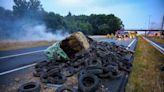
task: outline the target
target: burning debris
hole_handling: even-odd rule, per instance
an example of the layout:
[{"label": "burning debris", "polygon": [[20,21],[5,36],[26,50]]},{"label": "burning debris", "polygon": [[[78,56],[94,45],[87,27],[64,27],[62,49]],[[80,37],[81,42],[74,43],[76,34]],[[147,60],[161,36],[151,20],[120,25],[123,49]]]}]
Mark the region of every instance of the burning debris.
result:
[{"label": "burning debris", "polygon": [[[99,42],[95,41],[89,37],[85,37],[82,33],[76,33],[58,43],[59,46],[54,51],[54,48],[50,47],[47,52],[47,56],[51,57],[49,61],[45,61],[38,63],[35,67],[35,71],[34,76],[39,77],[41,82],[45,83],[60,84],[64,84],[69,77],[73,76],[77,76],[78,80],[78,90],[82,91],[83,92],[94,92],[98,89],[100,84],[100,80],[102,80],[105,78],[111,79],[115,79],[119,78],[122,74],[122,71],[130,72],[130,71],[132,64],[128,62],[128,58],[127,60],[126,57],[127,55],[131,54],[131,52],[122,47],[118,46],[113,43]],[[62,89],[69,90],[75,90],[72,88],[63,86]]]}]

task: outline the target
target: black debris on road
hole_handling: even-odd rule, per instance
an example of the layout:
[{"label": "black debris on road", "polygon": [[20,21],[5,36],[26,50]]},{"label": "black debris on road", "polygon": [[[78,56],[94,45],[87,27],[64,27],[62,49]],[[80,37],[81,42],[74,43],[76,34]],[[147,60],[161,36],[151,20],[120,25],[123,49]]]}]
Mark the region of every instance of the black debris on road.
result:
[{"label": "black debris on road", "polygon": [[[75,56],[69,60],[57,59],[58,60],[45,61],[38,63],[35,67],[34,77],[40,77],[40,81],[43,83],[60,84],[64,84],[66,81],[68,77],[75,76],[77,77],[77,85],[70,85],[72,86],[76,86],[78,91],[83,92],[102,92],[102,90],[107,90],[103,92],[108,92],[108,89],[102,89],[102,86],[98,86],[101,85],[106,85],[102,83],[104,82],[103,81],[115,80],[119,80],[120,76],[124,73],[129,73],[131,70],[132,65],[127,58],[127,56],[133,54],[132,52],[128,50],[123,47],[116,45],[112,43],[102,42],[98,42],[91,39],[89,39],[90,46],[87,50],[83,50],[75,54]],[[69,88],[69,90],[71,89],[73,88]],[[66,91],[68,88],[67,86]]]}]

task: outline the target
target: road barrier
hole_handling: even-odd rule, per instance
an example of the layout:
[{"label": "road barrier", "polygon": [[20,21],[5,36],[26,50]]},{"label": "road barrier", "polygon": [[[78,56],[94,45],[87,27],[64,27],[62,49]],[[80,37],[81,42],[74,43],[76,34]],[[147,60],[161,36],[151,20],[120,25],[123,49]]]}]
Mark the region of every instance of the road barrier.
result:
[{"label": "road barrier", "polygon": [[152,45],[159,51],[163,54],[164,54],[164,48],[162,48],[162,47],[158,45],[154,42],[145,37],[142,38],[144,39]]}]

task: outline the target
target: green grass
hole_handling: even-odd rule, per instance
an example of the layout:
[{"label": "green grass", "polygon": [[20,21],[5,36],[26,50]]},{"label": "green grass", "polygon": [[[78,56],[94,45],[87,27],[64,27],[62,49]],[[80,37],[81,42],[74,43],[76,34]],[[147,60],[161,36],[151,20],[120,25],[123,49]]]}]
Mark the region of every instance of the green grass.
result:
[{"label": "green grass", "polygon": [[164,92],[164,85],[161,83],[164,83],[164,73],[160,72],[159,67],[162,64],[164,64],[164,55],[163,55],[152,46],[143,39],[140,37],[139,37],[134,60],[133,64],[132,73],[130,75],[128,83],[126,88],[126,92]]}]

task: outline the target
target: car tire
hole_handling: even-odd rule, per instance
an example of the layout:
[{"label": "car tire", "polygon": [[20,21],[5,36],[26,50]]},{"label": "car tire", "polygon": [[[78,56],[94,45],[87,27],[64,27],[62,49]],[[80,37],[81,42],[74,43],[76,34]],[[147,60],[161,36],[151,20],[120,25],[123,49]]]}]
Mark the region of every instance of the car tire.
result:
[{"label": "car tire", "polygon": [[39,83],[37,82],[30,82],[26,83],[22,85],[19,87],[17,92],[40,92],[40,90],[41,88]]},{"label": "car tire", "polygon": [[108,73],[110,78],[113,79],[117,79],[121,77],[121,72],[110,72]]},{"label": "car tire", "polygon": [[75,72],[79,72],[82,68],[82,66],[78,65],[80,66],[74,66],[74,68]]},{"label": "car tire", "polygon": [[38,72],[34,71],[33,74],[34,77],[40,77],[41,72]]},{"label": "car tire", "polygon": [[60,74],[55,74],[57,75],[50,76],[48,77],[48,81],[49,83],[58,84],[62,84],[66,81],[66,77],[64,75]]},{"label": "car tire", "polygon": [[87,70],[87,72],[93,74],[98,75],[103,73],[103,70],[101,69],[94,69],[90,70]]},{"label": "car tire", "polygon": [[79,77],[87,73],[86,69],[83,69],[79,72],[78,77]]},{"label": "car tire", "polygon": [[80,91],[85,92],[95,92],[98,88],[100,81],[96,75],[85,73],[87,74],[84,74],[80,76],[79,77],[79,81],[78,79],[79,83],[78,81],[78,87]]},{"label": "car tire", "polygon": [[88,61],[88,66],[102,66],[102,62],[99,60],[93,60],[89,62]]},{"label": "car tire", "polygon": [[35,68],[40,68],[46,65],[47,65],[47,61],[43,61],[38,63],[35,65]]},{"label": "car tire", "polygon": [[90,70],[97,69],[103,69],[103,67],[101,66],[90,66],[86,67],[86,70]]},{"label": "car tire", "polygon": [[74,88],[70,86],[62,86],[58,88],[57,88],[55,92],[64,92],[66,91],[71,92],[77,92],[77,89]]},{"label": "car tire", "polygon": [[54,68],[54,69],[48,71],[47,74],[48,76],[52,76],[54,74],[60,74],[60,70],[58,68]]},{"label": "car tire", "polygon": [[40,74],[40,81],[43,83],[47,83],[48,82],[48,78],[47,80],[48,76],[44,73]]},{"label": "car tire", "polygon": [[66,73],[62,73],[67,77],[70,77],[74,75],[75,73],[75,71],[73,67],[69,67],[64,70],[65,72]]}]

